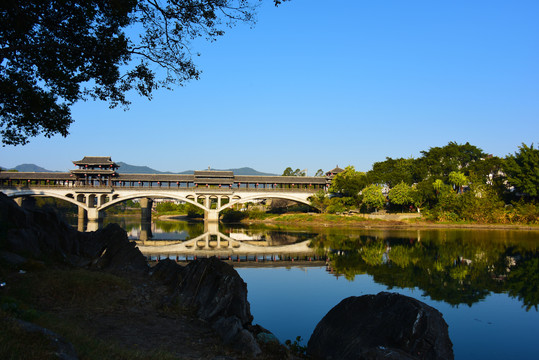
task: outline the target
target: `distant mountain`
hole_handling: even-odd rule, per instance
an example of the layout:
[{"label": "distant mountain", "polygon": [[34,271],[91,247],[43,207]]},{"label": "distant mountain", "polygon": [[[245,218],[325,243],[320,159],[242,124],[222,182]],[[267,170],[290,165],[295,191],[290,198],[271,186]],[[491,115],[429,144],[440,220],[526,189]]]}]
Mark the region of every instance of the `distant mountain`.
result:
[{"label": "distant mountain", "polygon": [[[151,168],[147,166],[142,166],[132,165],[122,162],[116,162],[120,167],[118,170],[119,173],[130,174],[192,174],[195,172],[193,170],[189,170],[181,172],[159,171]],[[214,169],[211,170],[224,171],[233,171],[235,175],[248,175],[271,176],[277,176],[277,174],[268,173],[260,172],[256,170],[249,167],[244,167],[240,168],[222,170]],[[21,164],[10,170],[16,170],[20,172],[54,172],[33,164]]]},{"label": "distant mountain", "polygon": [[[120,167],[118,170],[119,173],[130,174],[193,174],[195,170],[189,170],[181,172],[172,172],[168,171],[164,172],[153,169],[147,166],[140,166],[132,165],[122,162],[116,162]],[[235,175],[249,175],[272,176],[276,176],[276,174],[266,173],[260,172],[256,170],[249,167],[244,167],[240,168],[222,170],[216,169],[211,169],[218,171],[233,171]]]},{"label": "distant mountain", "polygon": [[[22,164],[17,166],[14,168],[8,170],[16,170],[19,172],[54,172],[46,169],[34,164]],[[6,169],[4,168],[2,167],[2,169]]]},{"label": "distant mountain", "polygon": [[[260,172],[256,170],[249,167],[241,167],[243,168],[225,169],[212,169],[210,170],[219,171],[232,171],[236,175],[249,175],[268,176],[277,176],[277,174],[268,173]],[[184,171],[177,174],[192,174],[195,172],[192,170],[187,170],[189,171]]]},{"label": "distant mountain", "polygon": [[142,166],[132,165],[122,162],[117,162],[117,163],[120,167],[117,171],[119,172],[117,173],[132,174],[172,174],[172,172],[164,172],[153,169],[147,166]]},{"label": "distant mountain", "polygon": [[243,168],[229,169],[226,171],[233,171],[235,175],[250,175],[269,176],[279,176],[276,174],[260,172],[256,170],[249,167],[241,167]]}]

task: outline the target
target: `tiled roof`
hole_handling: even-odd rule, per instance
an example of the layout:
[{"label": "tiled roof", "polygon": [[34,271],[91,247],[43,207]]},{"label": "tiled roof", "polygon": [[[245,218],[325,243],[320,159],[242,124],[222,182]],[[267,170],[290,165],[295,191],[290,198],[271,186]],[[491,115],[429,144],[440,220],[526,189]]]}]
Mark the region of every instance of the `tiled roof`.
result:
[{"label": "tiled roof", "polygon": [[86,156],[81,160],[72,162],[76,165],[104,165],[108,166],[112,165],[118,167],[118,165],[112,161],[110,156],[108,157],[92,157]]}]

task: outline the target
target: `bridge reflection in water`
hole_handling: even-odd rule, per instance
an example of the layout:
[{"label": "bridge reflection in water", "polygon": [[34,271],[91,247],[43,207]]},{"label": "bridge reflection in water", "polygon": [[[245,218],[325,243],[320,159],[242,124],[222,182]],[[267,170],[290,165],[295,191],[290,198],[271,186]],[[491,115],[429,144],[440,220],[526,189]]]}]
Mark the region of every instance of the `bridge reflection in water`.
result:
[{"label": "bridge reflection in water", "polygon": [[[166,258],[178,261],[191,261],[196,259],[215,256],[222,260],[237,263],[246,262],[269,266],[276,264],[282,265],[287,262],[294,263],[306,263],[318,266],[325,264],[325,256],[318,256],[310,246],[311,241],[307,240],[293,244],[270,246],[265,242],[253,242],[238,240],[220,232],[218,223],[205,222],[204,233],[192,239],[184,241],[154,241],[140,240],[136,241],[138,247],[149,261],[158,261]],[[141,235],[145,234],[141,230]]]}]

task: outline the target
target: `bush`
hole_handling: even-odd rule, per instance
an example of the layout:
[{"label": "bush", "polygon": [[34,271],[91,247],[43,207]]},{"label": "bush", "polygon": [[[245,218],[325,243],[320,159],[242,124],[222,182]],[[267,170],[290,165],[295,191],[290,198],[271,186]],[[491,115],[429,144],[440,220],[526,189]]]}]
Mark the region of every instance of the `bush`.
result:
[{"label": "bush", "polygon": [[221,220],[226,223],[234,223],[239,222],[247,217],[247,216],[246,212],[244,212],[232,209],[226,209],[221,213],[223,214]]},{"label": "bush", "polygon": [[334,197],[329,200],[329,204],[326,208],[326,212],[331,214],[340,213],[347,211],[349,207],[347,204],[348,202],[348,198],[342,198]]},{"label": "bush", "polygon": [[511,222],[523,223],[528,224],[539,224],[539,207],[534,203],[526,203],[522,201],[514,203],[512,209],[508,211],[508,216]]}]

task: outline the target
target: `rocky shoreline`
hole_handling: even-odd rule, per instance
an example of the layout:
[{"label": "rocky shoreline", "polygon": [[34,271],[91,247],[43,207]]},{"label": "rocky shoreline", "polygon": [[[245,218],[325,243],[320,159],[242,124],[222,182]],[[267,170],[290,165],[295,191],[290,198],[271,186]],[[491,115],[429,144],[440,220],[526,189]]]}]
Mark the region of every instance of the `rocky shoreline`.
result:
[{"label": "rocky shoreline", "polygon": [[[186,359],[280,359],[306,357],[315,359],[356,358],[359,354],[366,359],[388,358],[397,359],[453,359],[453,353],[445,322],[437,311],[417,301],[398,294],[383,293],[367,298],[345,301],[330,311],[326,317],[341,311],[342,304],[346,302],[344,318],[337,316],[337,322],[321,321],[311,339],[305,353],[294,351],[279,343],[273,334],[259,325],[254,325],[247,296],[247,286],[232,266],[213,258],[194,261],[183,267],[170,260],[161,261],[154,267],[149,266],[144,257],[119,226],[114,224],[92,233],[77,232],[52,211],[22,208],[0,192],[0,280],[6,284],[2,289],[0,295],[16,293],[17,284],[34,279],[32,290],[36,292],[38,310],[60,319],[66,319],[102,341],[112,341],[120,346],[140,350],[142,358],[147,358],[145,354],[160,349],[173,358]],[[105,289],[92,290],[85,296],[67,287],[63,291],[73,291],[72,298],[61,296],[44,286],[47,276],[58,277],[67,272],[91,278],[105,274],[113,277],[108,280],[112,284]],[[39,325],[25,322],[15,326],[22,331],[39,331],[50,340],[53,347],[61,343],[63,348],[54,350],[53,358],[78,359],[81,351],[67,341],[71,334],[56,332]],[[325,334],[332,338],[347,339],[342,334],[354,334],[367,340],[362,342],[352,339],[346,340],[346,352],[332,350],[332,340],[325,340],[319,334]],[[345,321],[350,313],[378,324],[378,328],[367,337],[359,331],[362,326],[359,321]],[[16,316],[21,312],[2,310],[0,319],[4,324],[23,321]],[[379,330],[386,327],[398,332],[398,341]],[[368,308],[370,313],[378,314],[377,318],[367,318],[361,308]],[[350,301],[359,305],[349,306]],[[50,302],[53,296],[59,300]],[[404,318],[395,314],[407,314]],[[20,270],[24,268],[40,270]]]}]

